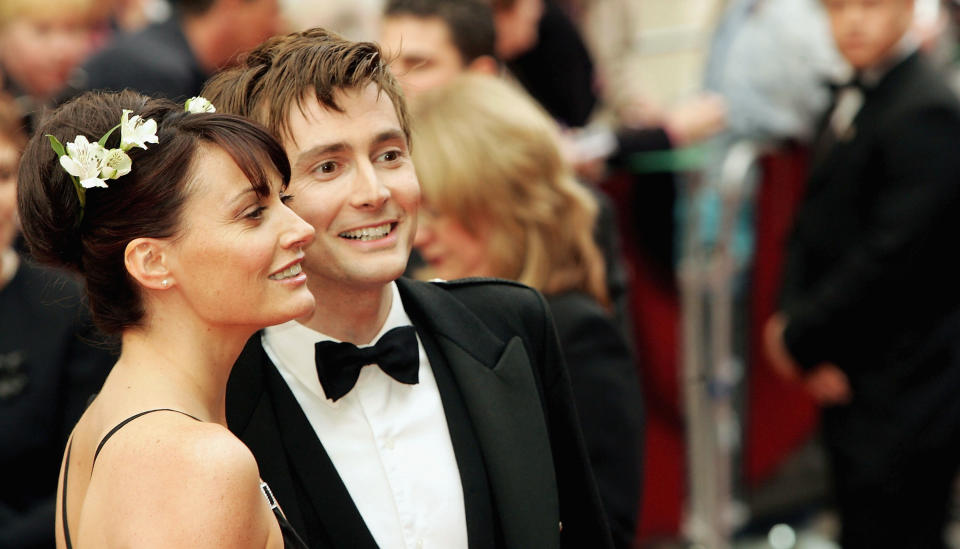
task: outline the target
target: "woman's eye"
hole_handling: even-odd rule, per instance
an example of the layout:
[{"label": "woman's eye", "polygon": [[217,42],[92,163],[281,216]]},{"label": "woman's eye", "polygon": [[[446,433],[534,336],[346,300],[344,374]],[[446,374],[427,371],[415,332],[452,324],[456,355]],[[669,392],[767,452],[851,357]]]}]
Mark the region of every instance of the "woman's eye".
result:
[{"label": "woman's eye", "polygon": [[281,203],[286,204],[288,204],[293,201],[294,197],[294,195],[290,194],[281,194],[280,197]]}]

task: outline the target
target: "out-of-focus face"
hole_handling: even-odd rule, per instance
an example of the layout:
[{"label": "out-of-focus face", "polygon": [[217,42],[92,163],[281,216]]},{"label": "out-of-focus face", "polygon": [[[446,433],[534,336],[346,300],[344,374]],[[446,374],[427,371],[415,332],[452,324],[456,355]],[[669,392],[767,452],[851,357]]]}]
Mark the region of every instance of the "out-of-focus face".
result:
[{"label": "out-of-focus face", "polygon": [[448,26],[440,17],[418,17],[410,15],[388,16],[382,24],[380,43],[390,61],[390,69],[401,84],[407,97],[413,97],[420,92],[439,87],[449,82],[466,69],[464,61],[453,43]]},{"label": "out-of-focus face", "polygon": [[17,230],[16,189],[16,181],[19,158],[19,152],[15,146],[1,134],[0,137],[0,253],[11,246]]},{"label": "out-of-focus face", "polygon": [[36,98],[47,99],[63,88],[74,69],[87,58],[93,48],[93,35],[89,22],[66,14],[34,18],[17,18],[0,28],[0,60],[6,72],[5,78],[11,79],[27,93]]},{"label": "out-of-focus face", "polygon": [[496,53],[502,60],[510,60],[531,49],[537,42],[539,38],[538,33],[539,22],[543,14],[544,9],[543,0],[516,0],[513,6],[508,9],[495,11],[494,16],[496,31]]},{"label": "out-of-focus face", "polygon": [[284,31],[284,25],[278,0],[241,0],[233,5],[231,11],[233,19],[232,28],[236,30],[232,34],[234,43],[238,55],[257,46],[267,39]]},{"label": "out-of-focus face", "polygon": [[831,28],[836,45],[841,54],[855,69],[864,69],[875,65],[889,55],[892,49],[910,27],[913,18],[914,6],[913,0],[824,0],[824,4],[830,20]]},{"label": "out-of-focus face", "polygon": [[301,270],[305,250],[313,240],[313,229],[287,206],[288,196],[280,194],[280,177],[274,173],[269,196],[258,197],[243,173],[228,154],[215,146],[207,146],[197,154],[182,218],[184,222],[180,237],[173,240],[168,266],[175,284],[170,289],[180,292],[199,317],[214,325],[230,325],[256,329],[310,315],[316,302],[306,285],[306,276]]},{"label": "out-of-focus face", "polygon": [[307,250],[305,266],[311,285],[318,292],[341,288],[362,291],[380,289],[400,276],[406,267],[416,230],[420,188],[410,156],[407,140],[389,96],[371,84],[360,90],[339,90],[333,97],[343,112],[326,109],[313,97],[304,98],[302,109],[292,108],[289,119],[289,134],[283,142],[293,171],[289,190],[296,198],[290,205],[301,217],[316,228],[316,240]]},{"label": "out-of-focus face", "polygon": [[423,259],[429,266],[431,275],[448,280],[476,276],[498,276],[490,266],[487,252],[488,246],[486,239],[470,232],[452,215],[434,211],[426,207],[421,210],[421,216],[415,242],[415,246]]}]

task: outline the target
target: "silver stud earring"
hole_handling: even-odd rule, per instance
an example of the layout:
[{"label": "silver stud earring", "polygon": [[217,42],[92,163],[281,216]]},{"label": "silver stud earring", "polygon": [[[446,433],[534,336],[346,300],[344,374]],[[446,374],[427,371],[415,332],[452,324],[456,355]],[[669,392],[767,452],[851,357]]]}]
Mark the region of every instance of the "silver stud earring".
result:
[{"label": "silver stud earring", "polygon": [[161,282],[161,286],[164,288],[166,288],[168,287],[170,283],[168,279],[163,279]]}]

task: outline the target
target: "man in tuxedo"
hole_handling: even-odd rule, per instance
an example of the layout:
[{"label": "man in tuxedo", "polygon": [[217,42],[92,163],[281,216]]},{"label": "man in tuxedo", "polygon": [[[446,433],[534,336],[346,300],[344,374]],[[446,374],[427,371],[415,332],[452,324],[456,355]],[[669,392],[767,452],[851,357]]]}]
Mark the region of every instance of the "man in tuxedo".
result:
[{"label": "man in tuxedo", "polygon": [[219,109],[260,120],[283,142],[291,165],[291,207],[317,229],[316,240],[305,252],[303,268],[319,306],[310,317],[264,330],[250,341],[232,372],[227,395],[228,426],[249,446],[288,519],[312,547],[401,548],[556,548],[610,547],[610,536],[584,450],[569,385],[550,316],[542,296],[527,287],[503,281],[473,280],[451,283],[423,283],[402,279],[416,227],[420,194],[409,152],[409,128],[403,97],[376,44],[349,42],[318,28],[268,40],[236,67],[212,78],[203,93]]},{"label": "man in tuxedo", "polygon": [[960,107],[940,76],[925,61],[910,30],[913,0],[824,0],[836,44],[856,74],[849,85],[840,87],[820,129],[804,200],[796,216],[788,248],[780,312],[769,321],[765,333],[768,352],[776,368],[786,377],[801,379],[823,406],[823,433],[832,466],[844,549],[888,547],[926,549],[944,547],[944,525],[960,454],[960,270],[949,257],[960,229]]}]

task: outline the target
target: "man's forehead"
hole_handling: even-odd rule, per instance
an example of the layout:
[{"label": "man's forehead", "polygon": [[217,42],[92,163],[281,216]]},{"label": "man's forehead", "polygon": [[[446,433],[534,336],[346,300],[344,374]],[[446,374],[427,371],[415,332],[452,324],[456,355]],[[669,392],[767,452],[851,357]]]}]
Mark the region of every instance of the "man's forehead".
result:
[{"label": "man's forehead", "polygon": [[[335,143],[340,141],[340,136],[336,133],[337,127],[368,112],[380,109],[389,109],[391,115],[391,126],[402,132],[398,116],[394,105],[388,94],[377,88],[376,84],[371,83],[359,88],[339,88],[334,91],[331,105],[326,104],[318,99],[315,90],[311,89],[304,93],[296,104],[292,105],[289,111],[283,138],[283,142],[288,151],[304,148],[312,148],[316,143],[298,142],[298,135],[304,142],[304,137],[309,135],[312,141],[316,141],[319,136],[325,143]],[[386,128],[365,128],[371,133],[382,133]],[[329,134],[321,136],[315,134],[320,130]]]}]

